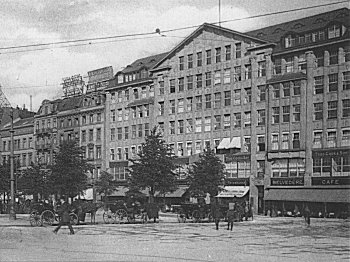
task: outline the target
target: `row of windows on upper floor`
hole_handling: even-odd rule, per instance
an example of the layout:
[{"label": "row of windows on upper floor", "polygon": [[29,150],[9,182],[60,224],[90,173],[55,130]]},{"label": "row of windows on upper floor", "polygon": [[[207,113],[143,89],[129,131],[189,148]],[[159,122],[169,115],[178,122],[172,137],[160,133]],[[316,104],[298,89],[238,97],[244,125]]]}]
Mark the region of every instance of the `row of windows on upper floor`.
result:
[{"label": "row of windows on upper floor", "polygon": [[[14,139],[14,148],[15,152],[17,150],[29,149],[33,148],[33,138],[31,137],[24,137],[26,138],[18,139]],[[11,141],[9,140],[3,140],[2,151],[10,151],[11,149]]]},{"label": "row of windows on upper floor", "polygon": [[328,92],[336,92],[339,90],[339,86],[338,82],[339,78],[340,75],[341,79],[342,90],[350,90],[350,71],[346,71],[341,73],[341,75],[337,74],[339,73],[331,74],[324,76],[325,75],[315,77],[314,80],[314,94],[322,94]]},{"label": "row of windows on upper floor", "polygon": [[[31,165],[34,159],[33,158],[33,153],[24,153],[22,154],[15,154],[14,157],[14,168],[15,170],[20,167],[27,167]],[[9,164],[10,162],[10,155],[6,155],[2,156],[2,164]]]},{"label": "row of windows on upper floor", "polygon": [[340,146],[343,147],[350,146],[350,127],[346,128],[343,128],[341,131],[340,144],[337,144],[337,130],[333,129],[327,129],[326,131],[318,130],[314,130],[313,133],[313,148],[332,148]]},{"label": "row of windows on upper floor", "polygon": [[341,117],[346,118],[346,117],[350,117],[350,99],[343,99],[341,104],[341,108],[339,105],[338,107],[338,101],[328,101],[325,105],[327,105],[327,109],[324,108],[324,102],[313,103],[313,120],[316,121],[323,120],[324,116],[324,111],[325,110],[327,110],[327,115],[325,115],[328,119],[337,119],[338,117],[338,109],[341,113]]},{"label": "row of windows on upper floor", "polygon": [[284,47],[286,48],[290,48],[296,46],[300,46],[311,43],[315,43],[320,42],[331,39],[338,38],[344,35],[347,29],[344,25],[340,24],[334,24],[322,29],[318,29],[314,31],[300,34],[290,34],[283,38]]},{"label": "row of windows on upper floor", "polygon": [[[133,88],[132,91],[132,96],[133,100],[144,99],[150,97],[154,97],[154,85],[150,85],[148,86],[144,86],[140,88]],[[111,92],[111,101],[112,103],[116,102],[116,101],[120,103],[122,102],[126,102],[130,100],[130,91],[131,90],[127,89],[123,91],[113,92]]]},{"label": "row of windows on upper floor", "polygon": [[[238,43],[234,44],[234,50],[232,50],[232,46],[227,44],[224,48],[224,52],[222,52],[222,47],[216,47],[214,50],[214,60],[213,59],[213,50],[209,49],[205,50],[205,57],[203,57],[203,51],[200,51],[195,54],[187,54],[186,59],[186,69],[189,69],[194,68],[195,64],[195,60],[196,62],[196,66],[199,67],[203,66],[205,61],[205,65],[210,65],[214,62],[215,63],[219,63],[225,61],[229,61],[232,59],[236,59],[241,58],[243,53],[242,50],[242,43]],[[179,66],[179,70],[184,70],[185,68],[185,56],[179,56],[178,60]]]}]

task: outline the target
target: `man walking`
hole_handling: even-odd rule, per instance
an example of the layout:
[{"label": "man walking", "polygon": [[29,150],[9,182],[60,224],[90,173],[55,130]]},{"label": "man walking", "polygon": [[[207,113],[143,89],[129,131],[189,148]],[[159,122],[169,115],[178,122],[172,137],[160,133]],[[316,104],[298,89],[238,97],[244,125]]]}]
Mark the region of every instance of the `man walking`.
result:
[{"label": "man walking", "polygon": [[66,225],[67,225],[70,231],[70,234],[73,235],[74,233],[74,231],[70,222],[70,217],[69,212],[70,214],[70,208],[68,203],[64,202],[61,206],[61,218],[59,224],[55,229],[54,231],[53,231],[56,235],[61,226]]},{"label": "man walking", "polygon": [[217,199],[215,199],[212,204],[211,206],[211,210],[212,216],[214,220],[216,226],[216,230],[220,229],[219,228],[219,225],[220,219],[222,216],[222,215],[219,204],[217,203]]},{"label": "man walking", "polygon": [[310,220],[311,212],[309,208],[308,209],[308,205],[306,205],[304,209],[304,214],[305,222],[306,222],[309,227],[310,225],[311,220],[310,222]]}]

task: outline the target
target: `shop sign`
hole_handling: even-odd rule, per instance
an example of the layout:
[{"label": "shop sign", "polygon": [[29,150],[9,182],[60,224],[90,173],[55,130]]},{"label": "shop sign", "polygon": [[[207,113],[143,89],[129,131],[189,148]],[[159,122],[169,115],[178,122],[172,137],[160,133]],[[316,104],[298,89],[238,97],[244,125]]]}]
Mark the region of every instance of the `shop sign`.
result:
[{"label": "shop sign", "polygon": [[350,177],[312,177],[312,185],[320,185],[324,186],[337,185],[350,185]]},{"label": "shop sign", "polygon": [[229,178],[231,179],[227,179],[225,183],[226,186],[249,186],[250,182],[249,183],[249,178]]},{"label": "shop sign", "polygon": [[302,177],[296,177],[292,178],[271,178],[271,186],[304,186],[304,178]]},{"label": "shop sign", "polygon": [[226,154],[224,157],[224,162],[227,163],[241,161],[250,161],[251,156],[249,155],[242,155],[230,154]]},{"label": "shop sign", "polygon": [[312,153],[313,158],[330,157],[341,157],[350,156],[350,150],[342,149],[338,149],[336,150],[326,150],[318,151],[314,150]]}]

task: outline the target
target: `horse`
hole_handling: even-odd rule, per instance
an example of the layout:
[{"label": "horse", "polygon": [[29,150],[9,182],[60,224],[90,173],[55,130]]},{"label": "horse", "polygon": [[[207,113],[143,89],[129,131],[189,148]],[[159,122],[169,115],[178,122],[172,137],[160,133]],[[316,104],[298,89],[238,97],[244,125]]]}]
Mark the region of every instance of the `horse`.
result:
[{"label": "horse", "polygon": [[97,223],[95,221],[96,213],[99,208],[103,207],[103,203],[94,203],[90,201],[82,200],[77,200],[72,203],[73,205],[76,209],[78,214],[78,218],[83,218],[80,220],[84,221],[86,213],[90,213],[91,223],[93,224]]}]

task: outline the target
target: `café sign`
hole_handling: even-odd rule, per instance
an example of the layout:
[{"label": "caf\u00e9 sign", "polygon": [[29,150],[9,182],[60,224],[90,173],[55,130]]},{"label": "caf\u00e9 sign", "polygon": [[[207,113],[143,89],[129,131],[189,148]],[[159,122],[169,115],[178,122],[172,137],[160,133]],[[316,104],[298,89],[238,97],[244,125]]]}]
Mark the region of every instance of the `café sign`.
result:
[{"label": "caf\u00e9 sign", "polygon": [[249,186],[250,182],[249,183],[249,178],[230,178],[229,180],[228,178],[226,182],[225,180],[225,185],[228,186]]},{"label": "caf\u00e9 sign", "polygon": [[271,178],[271,186],[304,186],[304,178],[302,177],[296,177],[290,178],[291,177],[287,178]]},{"label": "caf\u00e9 sign", "polygon": [[312,177],[312,185],[330,186],[333,185],[350,185],[350,177],[346,176],[348,177]]}]

